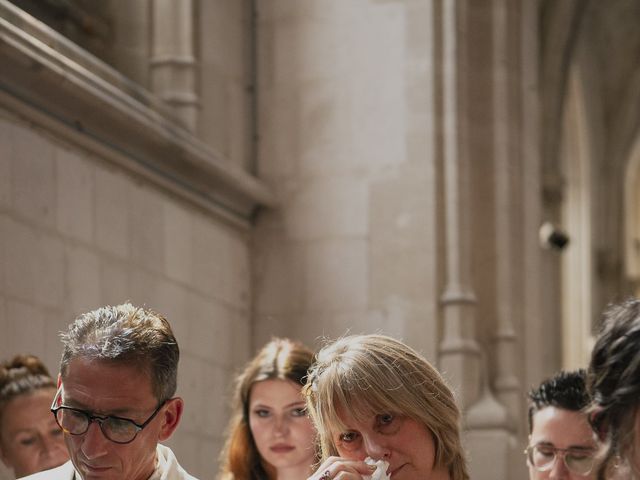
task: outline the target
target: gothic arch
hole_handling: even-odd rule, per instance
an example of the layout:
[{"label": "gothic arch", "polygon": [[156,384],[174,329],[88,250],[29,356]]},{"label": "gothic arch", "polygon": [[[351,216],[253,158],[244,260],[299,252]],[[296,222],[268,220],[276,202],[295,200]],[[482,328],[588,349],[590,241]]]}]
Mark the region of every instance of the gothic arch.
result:
[{"label": "gothic arch", "polygon": [[640,295],[640,136],[637,136],[626,169],[624,190],[625,196],[624,200],[625,250],[625,274],[628,281],[633,285],[636,295]]}]

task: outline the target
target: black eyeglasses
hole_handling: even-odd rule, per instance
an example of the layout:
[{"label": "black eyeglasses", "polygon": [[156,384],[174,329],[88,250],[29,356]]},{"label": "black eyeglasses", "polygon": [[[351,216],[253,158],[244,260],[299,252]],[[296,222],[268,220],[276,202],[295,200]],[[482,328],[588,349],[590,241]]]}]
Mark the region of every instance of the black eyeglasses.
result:
[{"label": "black eyeglasses", "polygon": [[539,444],[530,446],[524,452],[527,456],[529,464],[539,471],[544,472],[552,469],[559,456],[561,457],[567,469],[575,474],[583,476],[591,473],[595,463],[595,450],[591,449],[575,449],[577,448],[563,449],[557,448],[550,445],[543,445]]},{"label": "black eyeglasses", "polygon": [[73,435],[82,435],[87,432],[91,423],[94,422],[98,423],[102,432],[107,439],[118,444],[126,444],[132,442],[140,431],[146,427],[155,417],[163,406],[167,403],[167,400],[163,401],[155,410],[150,417],[141,424],[139,424],[130,419],[116,416],[105,416],[95,415],[88,411],[66,406],[56,406],[61,397],[62,386],[58,391],[52,404],[51,410],[59,427],[66,433]]}]

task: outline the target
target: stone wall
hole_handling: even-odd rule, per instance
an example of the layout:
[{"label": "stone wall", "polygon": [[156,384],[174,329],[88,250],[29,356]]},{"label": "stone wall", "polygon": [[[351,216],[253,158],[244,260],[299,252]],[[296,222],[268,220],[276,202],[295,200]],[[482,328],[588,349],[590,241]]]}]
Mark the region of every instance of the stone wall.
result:
[{"label": "stone wall", "polygon": [[0,348],[3,358],[27,352],[41,356],[52,373],[56,373],[61,350],[57,335],[79,314],[102,305],[120,303],[128,300],[137,305],[146,305],[168,316],[182,349],[178,394],[184,397],[186,406],[182,424],[170,442],[184,466],[196,476],[211,479],[222,442],[227,396],[232,370],[248,357],[250,332],[248,302],[250,296],[248,239],[245,232],[216,221],[210,215],[143,179],[114,166],[100,157],[54,137],[44,130],[3,110],[0,114],[1,195],[0,200],[0,263],[3,267],[0,291]]},{"label": "stone wall", "polygon": [[434,148],[430,134],[433,110],[432,37],[428,29],[432,8],[424,2],[258,2],[259,148],[259,175],[273,187],[282,208],[259,216],[255,232],[255,340],[261,344],[273,333],[293,335],[315,345],[319,336],[335,337],[346,333],[382,331],[407,340],[434,360],[436,355],[437,330],[435,205],[436,201]]}]

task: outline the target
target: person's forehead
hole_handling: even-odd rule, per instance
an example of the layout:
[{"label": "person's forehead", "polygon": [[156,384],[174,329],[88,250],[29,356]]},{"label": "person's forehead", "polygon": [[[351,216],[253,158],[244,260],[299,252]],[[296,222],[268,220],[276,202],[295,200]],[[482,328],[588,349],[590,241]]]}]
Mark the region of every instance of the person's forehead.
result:
[{"label": "person's forehead", "polygon": [[116,363],[79,357],[71,360],[62,381],[63,389],[63,401],[67,404],[81,408],[86,408],[96,412],[118,412],[146,410],[157,402],[153,393],[151,380],[147,371],[138,366],[120,362]]},{"label": "person's forehead", "polygon": [[274,379],[269,379],[254,383],[250,392],[250,404],[263,404],[281,407],[304,402],[304,398],[301,393],[301,387],[297,386],[294,382],[288,380]]},{"label": "person's forehead", "polygon": [[531,435],[532,443],[550,443],[559,448],[567,448],[573,446],[591,446],[594,441],[594,434],[588,422],[587,416],[584,412],[578,411],[574,411],[550,406],[537,411],[533,416],[533,427]]},{"label": "person's forehead", "polygon": [[6,404],[3,411],[2,425],[2,436],[10,435],[22,430],[38,430],[44,428],[49,428],[53,418],[50,413],[49,409],[55,390],[51,388],[46,388],[18,396],[14,398]]}]

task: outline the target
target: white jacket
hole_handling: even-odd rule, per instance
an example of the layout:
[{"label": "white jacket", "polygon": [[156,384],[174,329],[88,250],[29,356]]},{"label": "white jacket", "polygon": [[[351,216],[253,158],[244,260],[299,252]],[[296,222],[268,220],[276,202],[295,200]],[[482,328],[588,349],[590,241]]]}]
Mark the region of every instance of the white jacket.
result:
[{"label": "white jacket", "polygon": [[[148,480],[197,480],[196,478],[188,474],[179,464],[171,449],[163,445],[157,445],[157,464],[156,469]],[[34,474],[23,478],[23,480],[82,480],[82,477],[75,470],[71,461],[68,462],[59,467]]]}]

